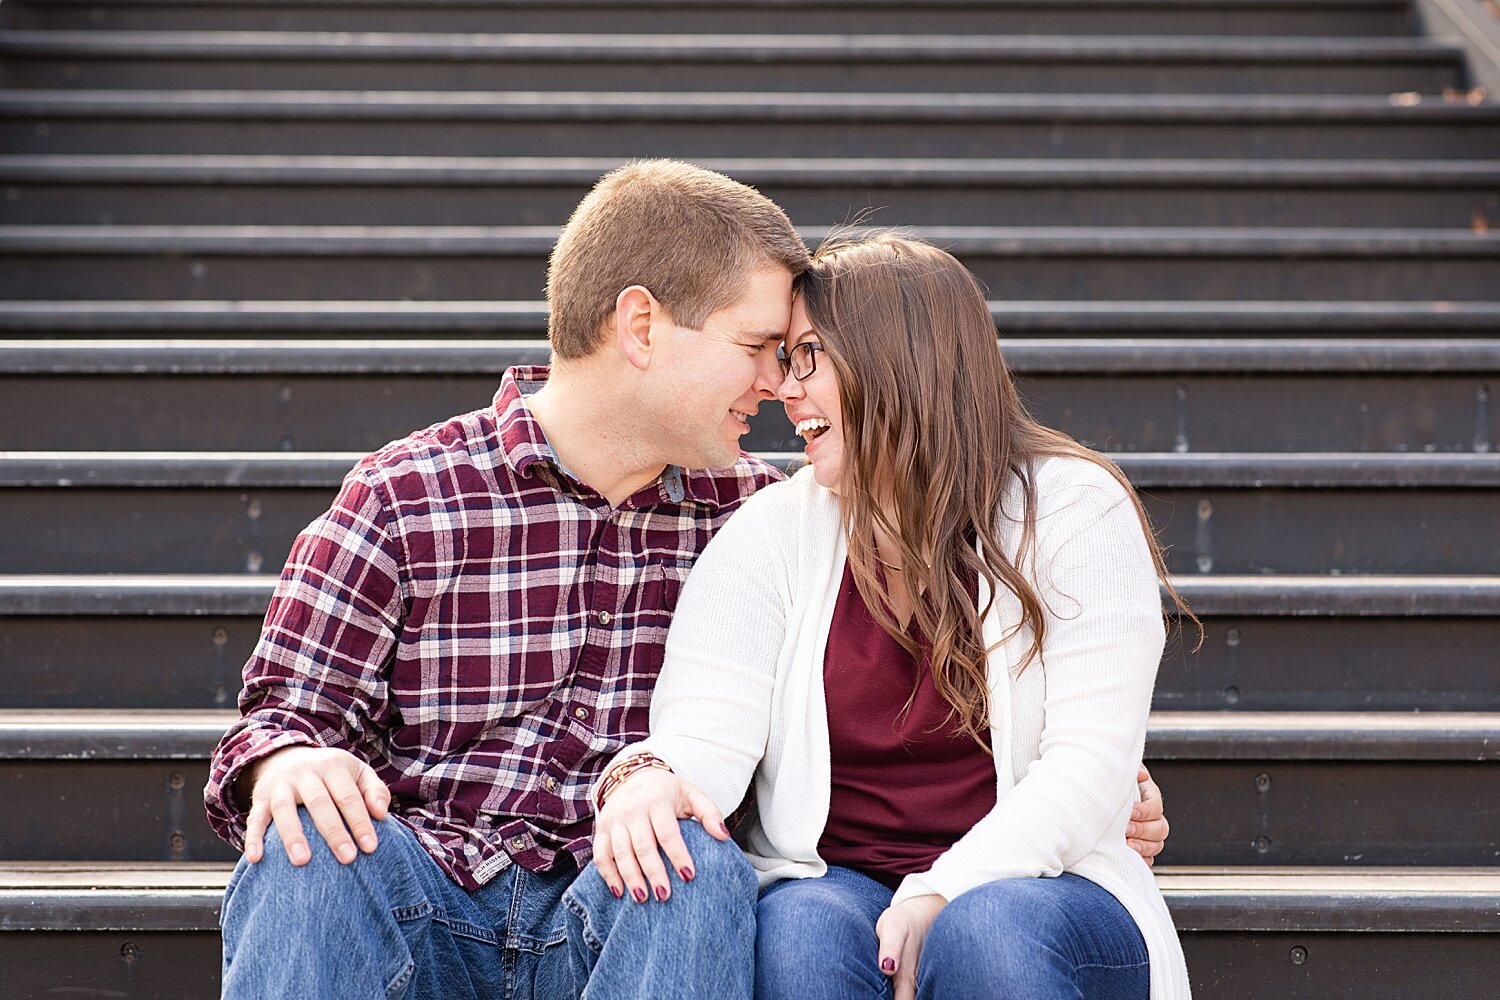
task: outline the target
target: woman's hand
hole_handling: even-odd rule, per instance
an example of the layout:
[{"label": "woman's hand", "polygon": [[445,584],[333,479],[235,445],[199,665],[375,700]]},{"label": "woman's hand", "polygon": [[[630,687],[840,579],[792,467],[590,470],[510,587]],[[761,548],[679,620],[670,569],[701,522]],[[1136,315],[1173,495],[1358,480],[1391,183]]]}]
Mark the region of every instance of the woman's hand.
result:
[{"label": "woman's hand", "polygon": [[722,841],[731,835],[720,812],[704,792],[667,770],[647,767],[629,776],[610,795],[597,816],[594,843],[594,864],[617,899],[627,891],[640,904],[652,897],[664,902],[671,896],[670,881],[661,857],[663,852],[685,882],[693,880],[695,869],[678,827],[678,819],[696,818],[709,834]]},{"label": "woman's hand", "polygon": [[1154,859],[1162,850],[1169,833],[1169,824],[1165,816],[1161,790],[1151,777],[1143,763],[1137,776],[1142,799],[1132,807],[1131,820],[1126,829],[1127,844],[1141,855],[1149,866],[1154,864]]},{"label": "woman's hand", "polygon": [[885,910],[877,922],[878,960],[881,971],[893,980],[895,1000],[914,1000],[916,991],[916,973],[921,951],[932,923],[948,900],[939,894],[927,894],[906,900]]}]

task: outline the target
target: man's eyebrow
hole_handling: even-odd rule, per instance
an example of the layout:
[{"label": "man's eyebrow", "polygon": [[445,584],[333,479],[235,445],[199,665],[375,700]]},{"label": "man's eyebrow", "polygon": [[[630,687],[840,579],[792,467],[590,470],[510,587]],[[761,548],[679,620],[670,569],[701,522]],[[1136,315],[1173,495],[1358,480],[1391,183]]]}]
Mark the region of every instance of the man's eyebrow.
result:
[{"label": "man's eyebrow", "polygon": [[747,332],[745,336],[753,340],[759,340],[763,342],[773,341],[780,341],[784,339],[786,335],[786,329],[776,330],[752,332]]}]

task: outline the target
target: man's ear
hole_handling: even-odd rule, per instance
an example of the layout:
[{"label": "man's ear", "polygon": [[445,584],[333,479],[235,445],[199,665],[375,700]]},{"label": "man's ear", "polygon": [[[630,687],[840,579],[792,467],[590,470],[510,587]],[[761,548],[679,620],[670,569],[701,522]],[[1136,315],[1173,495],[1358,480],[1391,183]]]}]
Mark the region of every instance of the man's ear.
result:
[{"label": "man's ear", "polygon": [[665,310],[648,289],[639,285],[632,285],[621,291],[617,297],[614,318],[614,333],[617,345],[623,355],[631,365],[642,370],[649,368],[656,341],[653,332],[653,322],[665,319]]}]

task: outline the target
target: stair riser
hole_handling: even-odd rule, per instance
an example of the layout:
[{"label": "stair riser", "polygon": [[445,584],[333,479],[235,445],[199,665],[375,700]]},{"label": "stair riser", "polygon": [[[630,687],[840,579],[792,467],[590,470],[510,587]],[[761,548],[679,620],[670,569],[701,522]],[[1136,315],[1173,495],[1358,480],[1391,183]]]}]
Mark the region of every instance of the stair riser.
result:
[{"label": "stair riser", "polygon": [[[1489,489],[1194,489],[1147,487],[1143,500],[1168,551],[1168,568],[1177,573],[1361,573],[1500,574],[1500,506]],[[7,538],[0,548],[7,573],[266,573],[278,571],[297,532],[328,506],[333,488],[230,488],[10,488],[1,494],[10,523],[29,527]]]},{"label": "stair riser", "polygon": [[1149,740],[1145,755],[1153,776],[1164,789],[1172,833],[1159,861],[1168,865],[1431,865],[1493,866],[1500,862],[1500,837],[1490,807],[1495,774],[1494,762],[1412,761],[1155,760]]},{"label": "stair riser", "polygon": [[[1198,631],[1187,621],[1169,639],[1156,680],[1154,704],[1158,710],[1237,711],[1500,711],[1500,692],[1493,682],[1500,639],[1500,617],[1395,617],[1235,616],[1203,615],[1203,645],[1197,649]],[[217,657],[207,655],[200,638],[200,653],[212,676],[221,676]],[[255,639],[252,633],[243,646],[247,657]],[[194,707],[221,707],[206,701]]]},{"label": "stair riser", "polygon": [[[374,256],[207,255],[185,248],[179,252],[124,254],[39,254],[15,250],[0,255],[0,299],[272,299],[333,300],[390,299],[488,301],[541,299],[545,284],[545,260],[539,256],[468,256],[409,253]],[[1146,252],[1106,256],[1060,254],[1043,257],[988,256],[981,252],[960,251],[958,255],[998,300],[1367,300],[1433,300],[1482,301],[1494,298],[1500,257],[1315,257],[1153,256]]]},{"label": "stair riser", "polygon": [[[1373,188],[1352,183],[1343,189],[1311,189],[1263,184],[1248,188],[1158,185],[1134,187],[1108,183],[969,188],[832,186],[824,188],[789,188],[765,182],[755,185],[804,225],[833,225],[860,219],[882,225],[962,225],[984,222],[1009,225],[1122,226],[1268,226],[1462,228],[1491,224],[1500,229],[1500,187],[1435,183],[1409,188]],[[371,185],[321,186],[286,183],[253,185],[230,182],[185,185],[67,184],[28,180],[1,182],[0,218],[12,225],[64,224],[173,225],[562,225],[587,189],[583,186],[512,187],[501,185]]]},{"label": "stair riser", "polygon": [[1500,935],[1451,933],[1188,932],[1180,933],[1195,996],[1210,1000],[1359,1000],[1411,998],[1435,995],[1478,998],[1489,995],[1500,978]]},{"label": "stair riser", "polygon": [[273,4],[162,6],[148,4],[66,5],[21,3],[8,20],[14,29],[95,30],[238,30],[400,32],[568,32],[586,24],[590,32],[770,34],[1071,34],[1084,22],[1092,34],[1160,36],[1169,35],[1388,36],[1408,34],[1412,29],[1407,12],[1384,4],[1373,9],[1259,8],[1249,2],[1236,8],[1162,10],[1160,5],[1098,5],[1066,3],[991,8],[915,4],[823,7],[812,5],[691,7],[657,4],[568,5],[555,10],[463,5],[412,5],[407,7],[343,4],[324,6]]},{"label": "stair riser", "polygon": [[[1148,742],[1145,756],[1155,778],[1167,791],[1172,834],[1160,862],[1175,865],[1495,865],[1500,859],[1500,835],[1488,814],[1495,764],[1446,761],[1166,761],[1156,759]],[[31,760],[0,763],[0,787],[6,801],[30,803],[30,808],[0,816],[0,861],[227,860],[235,853],[211,833],[201,806],[201,790],[207,778],[207,759],[187,760]]]},{"label": "stair riser", "polygon": [[142,932],[92,931],[22,931],[0,933],[0,949],[5,950],[7,980],[20,998],[70,994],[117,997],[126,1000],[200,1000],[221,995],[222,942],[218,932],[166,931]]},{"label": "stair riser", "polygon": [[13,89],[60,88],[398,90],[619,91],[675,92],[840,91],[863,93],[1141,93],[1381,95],[1408,91],[1434,95],[1466,85],[1459,61],[1349,63],[1332,56],[1323,61],[1301,59],[1284,63],[1244,63],[1232,59],[1200,63],[1150,60],[1110,64],[1095,60],[1058,57],[1023,62],[998,58],[955,60],[931,63],[892,61],[789,62],[644,60],[619,62],[528,60],[520,49],[514,55],[480,61],[437,58],[336,60],[267,58],[256,55],[185,58],[32,55],[0,52],[0,86]]},{"label": "stair riser", "polygon": [[[1163,710],[1292,711],[1500,711],[1500,692],[1494,684],[1494,651],[1500,647],[1500,616],[1463,618],[1421,616],[1402,618],[1204,616],[1205,642],[1198,650],[1196,630],[1188,623],[1172,634],[1156,682],[1155,707]],[[0,673],[8,679],[0,692],[0,709],[233,709],[244,665],[259,638],[261,615],[233,616],[9,616],[0,621]]]},{"label": "stair riser", "polygon": [[[1479,452],[1500,442],[1500,372],[1444,375],[1370,375],[1356,374],[1229,376],[1197,375],[1032,375],[1018,378],[1020,393],[1036,418],[1091,445],[1114,451],[1395,451]],[[441,375],[258,375],[0,376],[0,450],[235,451],[370,451],[415,429],[491,403],[499,371],[471,376]],[[751,451],[800,451],[802,446],[774,402],[766,402],[742,445]]]},{"label": "stair riser", "polygon": [[[1500,977],[1500,935],[1452,933],[1214,932],[1182,930],[1180,934],[1195,995],[1210,1000],[1369,1000],[1373,997],[1428,997],[1438,982],[1445,997],[1482,997]],[[40,996],[72,990],[111,991],[106,995],[159,1000],[197,1000],[220,993],[221,938],[214,932],[11,932],[0,935],[0,946],[8,956],[7,971],[20,996]]]},{"label": "stair riser", "polygon": [[74,117],[14,113],[0,119],[0,147],[12,153],[117,153],[125,148],[138,153],[303,155],[326,154],[496,156],[686,157],[826,155],[831,149],[850,157],[903,155],[918,149],[923,156],[1131,158],[1180,157],[1338,159],[1454,159],[1494,157],[1500,129],[1488,123],[1393,122],[1388,125],[1324,121],[1241,123],[1236,121],[996,123],[743,121],[731,123],[651,121],[648,128],[637,122],[365,121],[345,119],[286,121],[247,118],[137,119],[111,114]]}]

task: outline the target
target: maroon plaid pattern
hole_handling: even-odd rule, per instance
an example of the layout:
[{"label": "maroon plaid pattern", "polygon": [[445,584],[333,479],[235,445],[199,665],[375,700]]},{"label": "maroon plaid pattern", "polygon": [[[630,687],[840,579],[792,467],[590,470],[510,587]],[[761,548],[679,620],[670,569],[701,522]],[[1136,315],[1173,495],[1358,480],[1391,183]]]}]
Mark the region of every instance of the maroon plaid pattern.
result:
[{"label": "maroon plaid pattern", "polygon": [[457,883],[475,889],[512,863],[543,871],[564,851],[581,867],[589,859],[593,817],[588,792],[612,753],[647,734],[649,700],[662,660],[666,632],[683,578],[714,531],[755,490],[779,477],[773,466],[747,456],[729,471],[669,470],[617,508],[562,469],[522,396],[545,380],[546,368],[517,368],[506,372],[492,407],[465,414],[388,445],[354,466],[331,508],[298,536],[273,596],[259,643],[246,666],[240,719],[216,748],[204,803],[218,835],[242,849],[246,815],[230,793],[240,769],[280,747],[300,744],[344,748],[369,762],[392,791],[392,808]]}]

